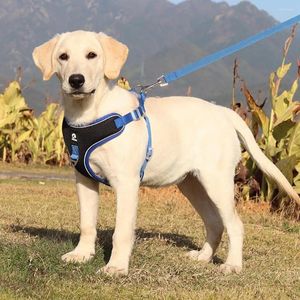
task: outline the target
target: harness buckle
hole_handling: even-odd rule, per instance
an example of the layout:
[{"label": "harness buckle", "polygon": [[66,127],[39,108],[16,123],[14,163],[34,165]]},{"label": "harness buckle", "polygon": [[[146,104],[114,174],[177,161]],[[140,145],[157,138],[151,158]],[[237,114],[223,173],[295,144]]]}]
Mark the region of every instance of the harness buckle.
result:
[{"label": "harness buckle", "polygon": [[153,148],[152,147],[148,149],[146,155],[145,159],[147,160],[145,161],[149,161],[151,158],[153,154]]},{"label": "harness buckle", "polygon": [[79,159],[79,149],[78,145],[73,145],[72,143],[71,148],[71,154],[70,156],[71,162],[75,167]]}]

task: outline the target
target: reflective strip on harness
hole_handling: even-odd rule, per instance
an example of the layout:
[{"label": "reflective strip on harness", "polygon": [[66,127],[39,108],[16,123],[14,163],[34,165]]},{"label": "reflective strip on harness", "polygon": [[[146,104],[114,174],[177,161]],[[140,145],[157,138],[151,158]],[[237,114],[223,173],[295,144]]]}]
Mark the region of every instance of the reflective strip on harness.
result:
[{"label": "reflective strip on harness", "polygon": [[115,123],[117,128],[122,128],[120,127],[125,126],[129,123],[133,121],[139,120],[144,114],[145,112],[143,108],[142,107],[138,107],[138,108],[131,112],[123,116],[120,116],[117,120],[116,118]]}]

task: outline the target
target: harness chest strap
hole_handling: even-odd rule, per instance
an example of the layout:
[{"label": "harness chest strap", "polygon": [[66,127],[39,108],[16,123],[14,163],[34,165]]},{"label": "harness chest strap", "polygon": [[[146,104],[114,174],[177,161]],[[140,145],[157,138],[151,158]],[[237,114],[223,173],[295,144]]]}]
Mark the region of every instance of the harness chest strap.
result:
[{"label": "harness chest strap", "polygon": [[151,128],[149,118],[146,116],[144,107],[145,95],[141,93],[138,97],[140,105],[133,111],[123,116],[117,113],[108,114],[86,125],[80,126],[73,126],[68,123],[66,119],[63,120],[63,132],[64,140],[69,152],[71,161],[78,172],[87,177],[89,177],[99,182],[109,185],[108,179],[99,176],[94,173],[90,165],[90,157],[93,151],[99,147],[120,135],[124,130],[126,125],[143,117],[146,124],[148,135],[148,140],[145,159],[141,167],[140,174],[140,180],[144,179],[143,178],[146,166],[152,155],[152,145]]}]

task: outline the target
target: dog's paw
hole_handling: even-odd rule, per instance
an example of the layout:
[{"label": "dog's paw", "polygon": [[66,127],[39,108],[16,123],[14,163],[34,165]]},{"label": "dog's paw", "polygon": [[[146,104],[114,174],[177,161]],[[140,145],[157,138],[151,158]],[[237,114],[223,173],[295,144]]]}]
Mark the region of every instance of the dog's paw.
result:
[{"label": "dog's paw", "polygon": [[203,250],[199,251],[194,250],[187,252],[187,257],[188,257],[193,260],[199,261],[207,263],[211,261],[212,260],[212,256],[204,251]]},{"label": "dog's paw", "polygon": [[101,272],[108,275],[115,276],[124,276],[128,275],[128,268],[126,268],[114,266],[107,264],[107,265],[100,269],[97,273],[99,273]]},{"label": "dog's paw", "polygon": [[220,271],[225,274],[237,273],[238,274],[242,271],[242,267],[240,266],[230,265],[225,263],[220,266]]},{"label": "dog's paw", "polygon": [[94,254],[90,252],[81,252],[74,250],[72,251],[67,253],[62,256],[61,259],[65,262],[79,263],[83,263],[87,262],[93,258],[94,256]]}]

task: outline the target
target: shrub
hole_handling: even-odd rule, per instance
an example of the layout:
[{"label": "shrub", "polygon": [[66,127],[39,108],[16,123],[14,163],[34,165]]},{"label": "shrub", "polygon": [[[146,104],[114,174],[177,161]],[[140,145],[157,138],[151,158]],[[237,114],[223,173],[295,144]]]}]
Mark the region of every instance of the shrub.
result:
[{"label": "shrub", "polygon": [[[269,80],[271,110],[267,115],[263,109],[263,105],[259,105],[247,87],[246,82],[239,77],[237,70],[237,65],[235,65],[234,80],[234,88],[238,78],[240,81],[250,114],[250,118],[246,118],[246,122],[248,123],[254,134],[260,147],[267,157],[271,159],[282,172],[293,186],[298,193],[300,193],[300,125],[299,120],[300,102],[293,99],[298,88],[298,83],[300,74],[299,69],[296,78],[291,85],[289,90],[280,91],[282,80],[285,78],[291,67],[292,63],[286,63],[287,54],[295,34],[295,26],[291,34],[285,43],[282,62],[280,66],[275,72],[271,73]],[[295,213],[299,216],[299,209],[295,208],[295,204],[291,205],[290,201],[284,197],[279,193],[275,184],[262,175],[248,153],[243,152],[243,160],[239,171],[244,174],[241,187],[241,192],[245,199],[249,199],[255,192],[257,200],[270,201],[273,209],[284,211],[288,208],[290,213]],[[237,112],[241,112],[240,105],[233,100],[233,106]]]}]

